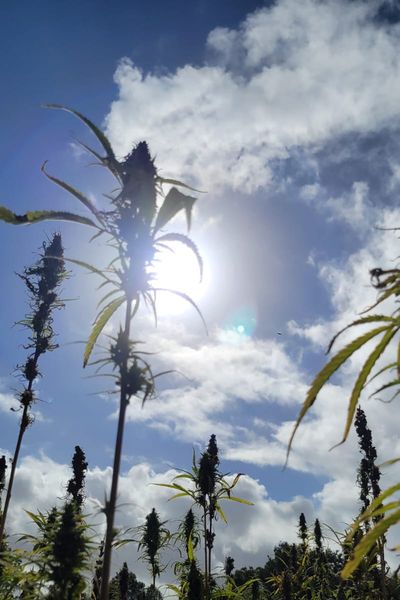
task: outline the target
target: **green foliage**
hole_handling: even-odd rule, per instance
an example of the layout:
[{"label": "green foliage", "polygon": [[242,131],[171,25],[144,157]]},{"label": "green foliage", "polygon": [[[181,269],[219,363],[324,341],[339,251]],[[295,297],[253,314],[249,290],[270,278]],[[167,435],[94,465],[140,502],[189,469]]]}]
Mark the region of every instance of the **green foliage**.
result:
[{"label": "green foliage", "polygon": [[152,585],[155,586],[156,577],[160,575],[161,569],[159,559],[160,552],[168,543],[170,539],[170,533],[164,526],[166,522],[161,522],[154,507],[151,512],[147,515],[145,524],[140,528],[141,536],[138,547],[142,552],[141,558],[145,560],[149,563],[152,577]]},{"label": "green foliage", "polygon": [[[0,545],[3,538],[6,521],[13,488],[14,479],[23,437],[27,428],[34,420],[29,410],[35,399],[33,387],[34,381],[39,375],[39,358],[48,351],[54,350],[58,345],[54,343],[53,320],[53,311],[64,306],[58,297],[59,288],[67,274],[64,266],[62,240],[60,234],[55,234],[49,243],[43,243],[40,259],[32,266],[26,268],[20,276],[27,288],[30,300],[30,313],[19,323],[29,330],[28,343],[25,347],[31,351],[24,365],[19,367],[20,372],[26,383],[19,395],[19,401],[22,414],[11,469],[4,506],[0,521]],[[4,487],[4,471],[2,487]]]},{"label": "green foliage", "polygon": [[[339,336],[345,331],[356,326],[380,323],[385,324],[367,331],[340,350],[319,372],[312,383],[299,414],[288,444],[287,457],[288,458],[294,437],[301,422],[312,406],[321,390],[331,377],[359,350],[379,336],[379,340],[364,362],[357,376],[349,399],[345,429],[341,443],[347,439],[360,397],[367,384],[376,378],[396,369],[396,378],[382,385],[370,395],[400,387],[400,342],[398,342],[396,357],[374,372],[375,365],[381,356],[393,350],[393,341],[400,329],[400,309],[397,302],[395,310],[389,314],[373,314],[356,320],[336,334],[328,348],[328,353]],[[385,500],[400,490],[400,483],[379,494],[379,470],[374,464],[374,451],[366,442],[362,448],[365,454],[364,463],[360,470],[359,481],[361,485],[364,511],[352,526],[347,539],[347,543],[353,543],[361,525],[365,527],[365,534],[358,542],[342,573],[343,577],[350,577],[377,544],[383,546],[382,541],[388,529],[400,521],[400,501],[396,500],[384,504]],[[370,271],[372,283],[379,293],[377,301],[366,312],[389,300],[396,301],[400,293],[400,268],[385,270],[377,268]],[[374,501],[369,504],[368,496],[369,486],[374,487],[376,493]],[[363,427],[359,417],[357,426],[360,431]],[[394,459],[385,464],[395,464],[398,459]],[[392,401],[400,392],[399,388],[391,399]],[[374,523],[371,530],[368,525],[371,520]]]}]

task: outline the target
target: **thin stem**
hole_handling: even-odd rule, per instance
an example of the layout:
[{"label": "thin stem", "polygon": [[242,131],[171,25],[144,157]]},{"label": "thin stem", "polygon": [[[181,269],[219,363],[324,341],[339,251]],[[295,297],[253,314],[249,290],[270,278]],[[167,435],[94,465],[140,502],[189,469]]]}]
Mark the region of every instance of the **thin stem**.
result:
[{"label": "thin stem", "polygon": [[206,600],[210,599],[209,598],[209,589],[208,566],[208,553],[207,530],[207,513],[205,505],[204,508],[204,513],[203,517],[204,521],[204,560],[205,566],[204,565],[205,572],[204,570],[205,591],[205,596]]},{"label": "thin stem", "polygon": [[12,490],[16,469],[23,437],[26,427],[28,411],[28,405],[25,405],[23,411],[19,432],[12,462],[9,481],[7,491],[4,507],[1,518],[0,527],[0,546],[1,546],[3,539],[6,520],[9,506],[11,498]]},{"label": "thin stem", "polygon": [[[16,445],[12,461],[10,474],[5,501],[0,523],[0,547],[1,547],[3,540],[6,521],[11,498],[13,485],[23,437],[29,423],[28,410],[29,412],[29,404],[25,404],[23,411]],[[31,393],[33,384],[33,379],[28,381],[28,385],[26,389],[27,393]],[[37,365],[39,354],[37,349],[34,356],[34,360],[35,368]]]},{"label": "thin stem", "polygon": [[[115,446],[111,489],[110,498],[105,507],[106,519],[107,524],[104,549],[103,565],[101,579],[101,583],[100,600],[108,600],[109,594],[109,582],[111,566],[112,544],[114,533],[114,521],[118,488],[118,482],[121,460],[126,409],[129,402],[126,390],[127,384],[128,356],[124,356],[120,371],[121,379],[120,402],[119,416]],[[124,336],[129,340],[131,316],[132,301],[129,297],[127,301],[125,319]]]}]

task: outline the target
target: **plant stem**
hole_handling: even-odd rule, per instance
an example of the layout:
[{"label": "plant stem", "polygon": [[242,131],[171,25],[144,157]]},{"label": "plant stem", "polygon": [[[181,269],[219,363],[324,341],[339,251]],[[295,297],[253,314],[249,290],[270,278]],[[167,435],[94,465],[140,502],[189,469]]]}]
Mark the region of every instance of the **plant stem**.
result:
[{"label": "plant stem", "polygon": [[[25,404],[24,407],[21,419],[20,427],[15,449],[12,461],[10,474],[4,506],[1,517],[0,526],[0,548],[3,541],[5,525],[12,493],[13,485],[23,437],[29,423],[28,413],[29,409],[29,404]],[[27,390],[28,393],[32,392],[33,380],[29,380]],[[37,350],[34,357],[35,361],[35,366],[37,365],[38,355]]]},{"label": "plant stem", "polygon": [[209,587],[208,564],[208,551],[207,528],[207,514],[206,507],[204,507],[204,548],[205,562],[204,569],[205,595],[205,600],[209,600]]},{"label": "plant stem", "polygon": [[[110,498],[105,507],[106,519],[107,524],[104,548],[104,553],[101,582],[100,600],[108,600],[109,594],[109,582],[111,566],[112,544],[114,533],[114,521],[118,488],[118,482],[121,460],[126,409],[129,402],[126,389],[127,385],[128,356],[124,356],[120,371],[121,379],[120,402],[119,416],[115,446],[112,479]],[[128,297],[126,309],[125,318],[124,336],[129,340],[130,330],[132,300]]]},{"label": "plant stem", "polygon": [[10,476],[5,500],[4,507],[1,518],[0,527],[0,545],[2,544],[4,533],[5,524],[7,516],[9,505],[11,498],[13,484],[20,450],[24,433],[26,429],[26,425],[24,426],[27,420],[28,406],[25,406],[22,414],[21,423],[18,436],[11,467]]}]

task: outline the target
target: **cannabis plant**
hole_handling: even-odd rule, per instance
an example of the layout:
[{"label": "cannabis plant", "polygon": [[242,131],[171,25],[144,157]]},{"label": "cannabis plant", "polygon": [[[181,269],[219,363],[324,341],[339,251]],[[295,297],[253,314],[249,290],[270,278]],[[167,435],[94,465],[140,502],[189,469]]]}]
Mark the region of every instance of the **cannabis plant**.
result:
[{"label": "cannabis plant", "polygon": [[[224,475],[219,471],[219,460],[216,436],[212,434],[207,449],[202,454],[198,463],[193,452],[193,462],[191,471],[185,471],[174,478],[174,482],[170,484],[155,484],[160,486],[170,488],[177,493],[170,498],[188,497],[192,499],[194,504],[200,510],[202,522],[202,539],[204,547],[204,592],[206,600],[209,600],[212,568],[212,552],[215,536],[214,523],[219,515],[226,524],[227,520],[225,514],[220,504],[222,500],[228,500],[252,506],[251,502],[232,495],[232,491],[239,481],[241,474],[236,475],[231,484],[226,480]],[[187,479],[189,484],[186,488],[176,480]]]},{"label": "cannabis plant", "polygon": [[[109,289],[100,302],[100,310],[95,320],[84,351],[83,364],[87,365],[99,336],[110,319],[120,307],[125,306],[124,315],[119,333],[110,350],[110,361],[117,371],[116,382],[120,396],[119,413],[115,445],[111,490],[104,509],[106,517],[106,531],[101,589],[101,600],[108,600],[108,590],[115,515],[126,411],[131,398],[135,396],[141,397],[143,402],[154,393],[154,378],[151,369],[130,340],[131,322],[143,301],[156,313],[156,294],[161,291],[175,294],[188,301],[203,318],[195,303],[185,294],[179,291],[153,286],[152,267],[159,252],[168,245],[176,242],[184,245],[192,251],[197,259],[201,277],[202,261],[196,246],[190,238],[183,234],[165,233],[162,229],[181,211],[185,211],[188,230],[195,198],[181,193],[177,187],[189,187],[178,181],[161,177],[158,173],[146,142],[139,142],[127,156],[118,160],[108,139],[98,127],[79,112],[59,105],[47,106],[68,111],[85,123],[96,137],[102,148],[101,153],[83,144],[84,149],[94,156],[98,163],[109,171],[116,181],[117,190],[107,196],[110,204],[107,209],[101,209],[84,194],[69,184],[49,174],[45,163],[42,168],[45,175],[52,181],[77,199],[91,215],[85,216],[65,211],[31,211],[19,216],[6,207],[0,207],[0,219],[11,224],[28,224],[46,220],[62,220],[75,222],[90,227],[94,232],[93,238],[106,237],[109,246],[114,250],[114,256],[106,268],[94,266],[78,259],[68,259],[73,263],[86,268],[89,272],[97,274],[101,281],[100,287]],[[172,186],[166,195],[162,189],[165,184]]]},{"label": "cannabis plant", "polygon": [[[368,308],[364,314],[389,301],[395,301],[395,310],[391,306],[387,314],[370,314],[360,317],[338,332],[330,342],[327,352],[330,352],[340,335],[351,328],[372,324],[372,328],[355,339],[335,354],[315,377],[308,391],[292,432],[288,445],[287,457],[288,457],[296,431],[304,418],[316,400],[320,391],[328,381],[354,354],[368,343],[374,341],[374,347],[365,360],[357,376],[349,399],[346,421],[341,443],[346,441],[354,418],[360,397],[366,386],[377,377],[389,375],[390,379],[373,391],[371,397],[387,390],[393,392],[391,401],[400,394],[400,352],[395,353],[382,368],[376,369],[377,362],[384,355],[390,354],[394,349],[393,343],[400,330],[400,308],[398,302],[400,291],[400,269],[396,268],[387,270],[376,268],[370,271],[372,285],[378,290],[378,298],[374,305]],[[388,530],[392,526],[400,521],[400,500],[394,500],[385,504],[386,500],[400,490],[400,482],[379,494],[368,506],[363,513],[355,522],[349,535],[351,539],[359,530],[359,524],[373,520],[374,525],[359,541],[350,559],[343,570],[343,577],[349,577],[360,564],[363,559]],[[387,462],[392,464],[400,460],[400,457]]]},{"label": "cannabis plant", "polygon": [[160,575],[162,568],[160,564],[160,552],[168,543],[170,539],[170,532],[164,527],[165,523],[160,521],[159,516],[154,507],[151,512],[146,517],[145,524],[139,528],[141,532],[141,537],[138,546],[138,550],[142,552],[141,557],[144,560],[149,563],[153,589],[155,587],[156,578]]},{"label": "cannabis plant", "polygon": [[21,417],[19,431],[13,457],[5,501],[0,523],[0,545],[2,540],[13,488],[14,479],[23,437],[27,428],[33,421],[31,408],[35,400],[34,382],[39,375],[39,358],[48,351],[54,350],[57,346],[54,341],[53,322],[53,310],[64,306],[58,297],[59,287],[66,275],[63,258],[63,248],[60,234],[55,234],[49,243],[43,243],[43,250],[39,261],[34,265],[25,269],[20,276],[27,288],[30,298],[30,313],[20,323],[29,330],[30,334],[27,347],[30,351],[26,362],[18,368],[25,383],[23,388],[18,397],[21,413]]}]

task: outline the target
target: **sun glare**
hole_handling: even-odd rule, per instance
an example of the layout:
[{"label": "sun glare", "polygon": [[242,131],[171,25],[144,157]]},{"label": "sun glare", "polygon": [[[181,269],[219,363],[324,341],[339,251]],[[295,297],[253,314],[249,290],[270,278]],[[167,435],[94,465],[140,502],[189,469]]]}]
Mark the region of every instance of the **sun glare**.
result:
[{"label": "sun glare", "polygon": [[[153,287],[173,290],[187,295],[197,304],[204,294],[206,287],[206,279],[203,273],[203,278],[200,282],[200,272],[198,263],[193,253],[188,248],[174,243],[174,248],[171,247],[171,251],[165,249],[157,255],[153,269]],[[157,311],[161,314],[180,314],[191,308],[188,302],[174,294],[162,291],[157,293]]]}]

